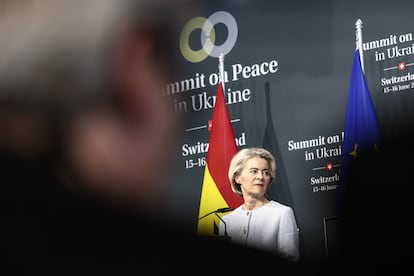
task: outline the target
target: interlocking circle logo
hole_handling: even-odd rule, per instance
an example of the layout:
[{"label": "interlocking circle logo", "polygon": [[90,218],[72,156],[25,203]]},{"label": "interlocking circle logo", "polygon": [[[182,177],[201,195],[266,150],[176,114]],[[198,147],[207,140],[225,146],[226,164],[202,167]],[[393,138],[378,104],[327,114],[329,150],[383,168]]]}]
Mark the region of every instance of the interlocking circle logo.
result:
[{"label": "interlocking circle logo", "polygon": [[[237,23],[233,16],[229,13],[224,11],[220,11],[213,13],[209,18],[200,17],[196,17],[190,20],[184,27],[180,36],[180,49],[183,56],[189,61],[195,63],[201,62],[209,56],[218,58],[221,53],[225,55],[231,51],[235,44],[237,39],[238,31]],[[215,45],[216,34],[215,32],[214,25],[221,23],[225,25],[227,29],[227,40],[221,45]],[[192,32],[197,29],[201,29],[201,42],[202,48],[198,50],[193,50],[189,44],[189,39]]]}]

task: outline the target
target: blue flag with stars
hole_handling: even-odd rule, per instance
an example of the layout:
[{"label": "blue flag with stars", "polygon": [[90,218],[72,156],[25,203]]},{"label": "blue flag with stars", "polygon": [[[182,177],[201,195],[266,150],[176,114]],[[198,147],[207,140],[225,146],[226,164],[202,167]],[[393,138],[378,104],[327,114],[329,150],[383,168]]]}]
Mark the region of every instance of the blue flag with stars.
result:
[{"label": "blue flag with stars", "polygon": [[359,50],[357,49],[354,54],[353,66],[351,75],[346,113],[341,155],[340,172],[340,177],[338,191],[338,212],[342,215],[343,193],[347,180],[347,172],[355,159],[364,154],[370,154],[378,151],[381,145],[381,136],[379,124],[374,107],[361,64]]}]

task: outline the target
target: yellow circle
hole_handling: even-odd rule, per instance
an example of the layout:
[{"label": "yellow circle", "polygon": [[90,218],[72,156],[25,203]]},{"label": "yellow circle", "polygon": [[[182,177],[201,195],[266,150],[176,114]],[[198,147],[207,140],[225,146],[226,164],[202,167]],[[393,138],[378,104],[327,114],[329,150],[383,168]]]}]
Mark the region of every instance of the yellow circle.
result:
[{"label": "yellow circle", "polygon": [[[189,44],[189,38],[192,32],[197,29],[203,30],[203,26],[208,23],[210,24],[206,18],[202,17],[195,17],[188,22],[184,27],[181,33],[180,38],[180,43],[179,41],[181,51],[183,56],[189,61],[195,63],[200,62],[206,58],[210,54],[205,51],[203,47],[196,51],[191,48]],[[215,39],[215,32],[214,28],[209,28],[211,29],[210,34],[206,34],[207,39],[214,45]],[[204,43],[206,42],[201,42]]]}]

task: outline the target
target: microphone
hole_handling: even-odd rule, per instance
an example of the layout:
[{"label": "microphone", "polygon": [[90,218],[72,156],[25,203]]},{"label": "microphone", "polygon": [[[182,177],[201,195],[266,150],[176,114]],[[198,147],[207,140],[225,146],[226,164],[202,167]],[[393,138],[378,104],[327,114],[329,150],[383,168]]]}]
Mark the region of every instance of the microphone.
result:
[{"label": "microphone", "polygon": [[232,211],[234,210],[234,208],[228,207],[224,208],[220,208],[215,211],[215,213],[222,213]]},{"label": "microphone", "polygon": [[204,215],[197,220],[201,220],[201,219],[210,215],[214,213],[216,214],[218,213],[222,213],[232,211],[235,209],[230,207],[226,207],[224,208],[219,208],[215,210]]},{"label": "microphone", "polygon": [[[219,213],[223,213],[227,212],[232,211],[235,209],[230,207],[229,207],[225,207],[223,208],[219,208],[204,215],[197,220],[200,220],[212,214],[214,214],[219,218],[222,223],[223,221],[224,229],[224,238],[229,239],[231,239],[230,238],[227,233],[227,229],[226,222],[217,214]],[[217,235],[216,233],[216,237],[218,237]]]}]

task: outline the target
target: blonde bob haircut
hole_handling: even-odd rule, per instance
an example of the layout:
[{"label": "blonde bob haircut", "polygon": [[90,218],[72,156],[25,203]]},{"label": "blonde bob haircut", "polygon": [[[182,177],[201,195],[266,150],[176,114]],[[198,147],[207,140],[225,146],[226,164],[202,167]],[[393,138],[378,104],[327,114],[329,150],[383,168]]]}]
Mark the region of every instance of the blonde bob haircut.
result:
[{"label": "blonde bob haircut", "polygon": [[275,178],[276,170],[276,162],[274,156],[267,150],[263,148],[253,147],[247,148],[242,149],[235,154],[232,158],[230,164],[228,173],[228,177],[230,181],[233,192],[242,197],[243,196],[240,185],[239,183],[236,183],[235,178],[240,175],[248,160],[255,157],[259,157],[265,159],[269,166],[270,175],[271,179],[270,183],[272,183]]}]

